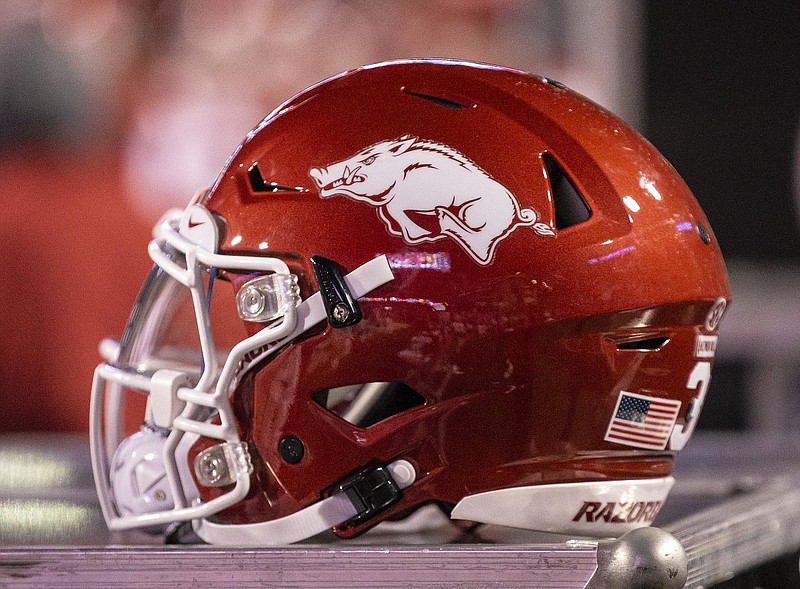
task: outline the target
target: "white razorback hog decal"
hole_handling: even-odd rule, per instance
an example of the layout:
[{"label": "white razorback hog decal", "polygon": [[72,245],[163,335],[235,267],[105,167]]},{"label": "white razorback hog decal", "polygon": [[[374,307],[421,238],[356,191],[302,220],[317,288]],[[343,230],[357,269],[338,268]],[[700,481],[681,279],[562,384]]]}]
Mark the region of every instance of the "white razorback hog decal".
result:
[{"label": "white razorback hog decal", "polygon": [[[480,265],[491,264],[497,244],[519,226],[530,226],[538,235],[554,236],[554,232],[548,224],[536,222],[539,215],[532,208],[521,209],[514,195],[468,158],[449,146],[408,136],[379,142],[344,160],[321,168],[313,168],[308,172],[318,186],[322,199],[339,195],[373,206],[391,234],[399,236],[408,244],[431,242],[450,237]],[[423,222],[427,216],[432,222]]]}]

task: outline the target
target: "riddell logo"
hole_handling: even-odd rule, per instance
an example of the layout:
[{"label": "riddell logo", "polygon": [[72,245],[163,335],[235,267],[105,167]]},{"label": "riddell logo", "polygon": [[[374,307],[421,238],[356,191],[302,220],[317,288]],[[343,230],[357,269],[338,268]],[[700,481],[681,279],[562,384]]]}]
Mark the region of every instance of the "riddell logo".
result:
[{"label": "riddell logo", "polygon": [[378,215],[390,234],[400,237],[409,245],[435,241],[447,238],[454,240],[476,263],[486,266],[492,263],[496,246],[518,227],[530,227],[537,235],[553,237],[555,232],[548,224],[538,221],[539,215],[534,209],[520,207],[515,196],[504,186],[459,151],[446,145],[409,136],[379,142],[344,160],[310,170],[309,174],[317,184],[321,198],[341,196],[375,207]]},{"label": "riddell logo", "polygon": [[623,524],[640,523],[649,523],[653,521],[658,513],[663,503],[662,501],[612,502],[596,502],[584,501],[583,505],[571,521],[578,522],[585,518],[588,523],[602,522]]}]

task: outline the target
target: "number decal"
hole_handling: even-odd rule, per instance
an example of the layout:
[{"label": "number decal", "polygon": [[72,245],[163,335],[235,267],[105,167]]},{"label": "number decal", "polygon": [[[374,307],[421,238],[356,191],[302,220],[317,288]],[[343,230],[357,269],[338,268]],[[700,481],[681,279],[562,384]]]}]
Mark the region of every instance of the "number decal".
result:
[{"label": "number decal", "polygon": [[670,441],[670,449],[677,451],[681,450],[692,435],[709,386],[711,374],[711,362],[701,361],[696,364],[689,376],[686,387],[691,390],[698,390],[697,394],[692,400],[687,408],[685,418],[685,425],[676,424],[673,430]]}]

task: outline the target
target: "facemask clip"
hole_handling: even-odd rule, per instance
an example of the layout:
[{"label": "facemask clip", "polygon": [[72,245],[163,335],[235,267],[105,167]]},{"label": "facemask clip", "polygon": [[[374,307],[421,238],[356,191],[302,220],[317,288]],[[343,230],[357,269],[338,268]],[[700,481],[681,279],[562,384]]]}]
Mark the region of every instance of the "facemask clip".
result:
[{"label": "facemask clip", "polygon": [[341,268],[333,261],[320,256],[313,256],[310,260],[319,285],[322,299],[330,325],[335,328],[347,327],[359,322],[363,316],[356,299],[350,291],[344,278]]},{"label": "facemask clip", "polygon": [[300,297],[297,277],[292,274],[275,273],[256,277],[244,284],[239,290],[236,297],[237,312],[242,320],[253,322],[269,322],[286,314],[288,308],[296,306],[300,301]]},{"label": "facemask clip", "polygon": [[227,442],[212,446],[204,450],[197,455],[194,462],[194,470],[199,484],[208,487],[220,487],[235,484],[238,475],[243,474],[250,475],[253,471],[252,462],[248,451],[246,442]]}]

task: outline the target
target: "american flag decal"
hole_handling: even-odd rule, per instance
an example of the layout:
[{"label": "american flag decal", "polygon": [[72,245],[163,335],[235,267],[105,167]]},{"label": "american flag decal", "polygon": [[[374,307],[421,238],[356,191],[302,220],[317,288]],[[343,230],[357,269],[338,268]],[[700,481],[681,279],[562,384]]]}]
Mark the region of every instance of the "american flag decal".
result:
[{"label": "american flag decal", "polygon": [[625,391],[621,391],[604,439],[608,441],[630,446],[655,450],[661,450],[665,449],[677,418],[681,403],[680,401],[653,397]]}]

